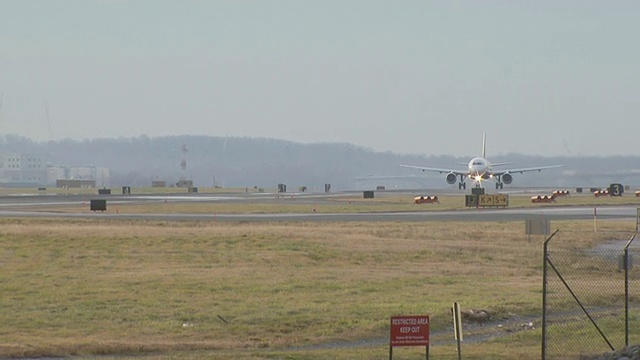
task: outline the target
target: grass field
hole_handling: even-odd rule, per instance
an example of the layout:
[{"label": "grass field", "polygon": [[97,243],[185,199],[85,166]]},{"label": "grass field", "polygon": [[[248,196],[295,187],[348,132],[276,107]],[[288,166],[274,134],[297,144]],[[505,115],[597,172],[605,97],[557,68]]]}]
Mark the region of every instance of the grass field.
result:
[{"label": "grass field", "polygon": [[[389,317],[395,315],[430,314],[433,342],[429,355],[439,359],[457,359],[455,347],[452,342],[450,307],[455,300],[464,308],[487,309],[498,322],[541,315],[542,237],[526,238],[521,223],[404,222],[348,223],[251,223],[30,219],[0,219],[0,322],[0,357],[80,356],[118,359],[143,356],[149,359],[196,358],[233,359],[387,359]],[[495,328],[475,328],[469,323],[469,331],[504,331],[501,337],[486,342],[463,344],[464,359],[538,359],[540,355],[540,333],[538,329],[511,333]],[[635,224],[603,222],[598,233],[589,232],[591,222],[560,222],[552,226],[568,230],[564,245],[595,243],[609,239],[613,231],[633,229]],[[394,359],[414,359],[425,349],[401,348],[394,350]]]}]

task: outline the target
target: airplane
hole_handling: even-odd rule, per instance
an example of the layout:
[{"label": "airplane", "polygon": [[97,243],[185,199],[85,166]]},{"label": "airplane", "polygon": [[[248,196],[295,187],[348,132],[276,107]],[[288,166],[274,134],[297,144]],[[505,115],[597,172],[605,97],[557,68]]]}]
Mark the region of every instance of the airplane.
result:
[{"label": "airplane", "polygon": [[511,184],[513,180],[512,174],[517,173],[521,173],[533,171],[539,171],[548,169],[561,167],[565,165],[555,165],[525,168],[520,168],[496,171],[493,170],[493,166],[502,166],[512,164],[508,162],[493,164],[485,158],[486,140],[486,133],[483,133],[483,138],[482,153],[480,157],[475,157],[468,162],[466,171],[455,170],[442,168],[425,167],[409,165],[399,165],[403,167],[418,169],[424,171],[438,172],[441,174],[446,173],[446,178],[447,183],[453,185],[459,176],[459,181],[458,185],[459,189],[466,189],[466,178],[472,179],[477,187],[481,187],[482,180],[491,180],[495,181],[496,189],[503,189],[504,184]]}]

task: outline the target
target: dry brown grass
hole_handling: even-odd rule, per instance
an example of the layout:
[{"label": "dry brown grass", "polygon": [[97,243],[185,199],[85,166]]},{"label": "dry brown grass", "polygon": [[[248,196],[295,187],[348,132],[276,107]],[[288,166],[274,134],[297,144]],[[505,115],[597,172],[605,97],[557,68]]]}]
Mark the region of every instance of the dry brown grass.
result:
[{"label": "dry brown grass", "polygon": [[[489,309],[496,317],[539,314],[541,294],[542,237],[527,240],[521,223],[404,222],[356,223],[239,223],[146,221],[1,219],[0,224],[0,308],[0,356],[59,356],[82,354],[162,353],[178,357],[203,355],[199,351],[222,358],[264,358],[282,356],[292,358],[371,358],[373,354],[385,353],[385,346],[369,349],[342,349],[310,351],[287,351],[288,346],[305,346],[335,341],[386,337],[389,315],[430,313],[434,333],[450,329],[450,305],[456,300],[466,307]],[[601,241],[605,234],[563,236],[565,244]],[[476,353],[498,358],[515,353],[480,345]],[[585,222],[569,222],[561,225],[576,229],[585,228]],[[432,353],[447,356],[449,347],[434,348]],[[534,335],[528,347],[538,348]]]}]

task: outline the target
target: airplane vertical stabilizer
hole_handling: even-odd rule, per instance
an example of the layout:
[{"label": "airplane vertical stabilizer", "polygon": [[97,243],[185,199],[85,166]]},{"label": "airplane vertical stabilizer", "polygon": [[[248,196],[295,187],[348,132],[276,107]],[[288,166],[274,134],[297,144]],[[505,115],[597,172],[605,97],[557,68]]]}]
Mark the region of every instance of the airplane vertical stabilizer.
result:
[{"label": "airplane vertical stabilizer", "polygon": [[482,152],[481,157],[484,159],[486,159],[486,134],[487,133],[483,132],[483,137]]}]

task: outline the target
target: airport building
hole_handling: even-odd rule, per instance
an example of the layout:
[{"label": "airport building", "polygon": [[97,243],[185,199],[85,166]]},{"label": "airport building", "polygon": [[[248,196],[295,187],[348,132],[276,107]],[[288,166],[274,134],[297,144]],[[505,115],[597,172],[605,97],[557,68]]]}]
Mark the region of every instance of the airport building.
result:
[{"label": "airport building", "polygon": [[80,166],[76,167],[58,166],[50,166],[48,169],[48,176],[47,183],[53,185],[54,183],[56,187],[69,187],[100,188],[110,186],[110,171],[108,168],[91,166]]},{"label": "airport building", "polygon": [[45,157],[39,154],[21,153],[0,153],[0,186],[9,187],[35,187],[56,186],[62,179],[66,187],[72,187],[68,184],[82,184],[78,187],[105,187],[109,186],[110,176],[110,170],[104,167],[86,166],[71,167],[65,166],[48,166]]},{"label": "airport building", "polygon": [[36,154],[8,153],[0,153],[0,185],[13,187],[28,186],[41,186],[47,184],[47,170],[46,161],[43,156]]}]

